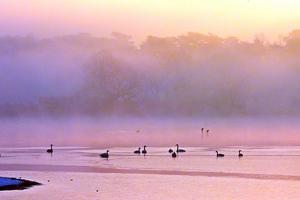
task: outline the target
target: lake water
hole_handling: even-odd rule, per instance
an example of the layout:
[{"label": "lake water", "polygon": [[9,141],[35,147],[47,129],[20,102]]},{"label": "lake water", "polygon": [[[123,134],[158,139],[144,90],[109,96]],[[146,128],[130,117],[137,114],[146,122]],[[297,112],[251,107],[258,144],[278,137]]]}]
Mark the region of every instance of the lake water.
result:
[{"label": "lake water", "polygon": [[[0,148],[1,155],[0,162],[0,176],[13,177],[19,177],[40,182],[43,186],[37,186],[21,191],[0,191],[0,200],[39,200],[62,199],[66,200],[97,199],[105,200],[122,199],[142,199],[147,200],[162,199],[166,200],[213,199],[273,199],[300,199],[300,146],[265,146],[255,147],[244,146],[240,147],[227,147],[215,149],[208,147],[184,147],[187,151],[174,159],[168,152],[169,147],[147,147],[148,154],[139,156],[132,153],[136,148],[110,148],[110,159],[99,158],[99,154],[106,149],[82,148],[72,147],[56,148],[52,155],[45,152],[46,148]],[[225,154],[225,158],[216,158],[215,150]],[[238,158],[237,154],[239,149],[243,150],[244,157]]]}]

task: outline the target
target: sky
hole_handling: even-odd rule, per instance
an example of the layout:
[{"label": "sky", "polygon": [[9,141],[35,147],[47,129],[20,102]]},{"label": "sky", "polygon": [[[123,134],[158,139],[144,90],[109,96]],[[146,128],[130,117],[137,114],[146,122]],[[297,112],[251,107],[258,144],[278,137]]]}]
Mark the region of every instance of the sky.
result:
[{"label": "sky", "polygon": [[191,31],[205,33],[213,33],[222,36],[230,36],[234,35],[245,40],[251,40],[257,35],[264,34],[265,37],[272,41],[292,30],[300,27],[300,1],[296,0],[196,0],[0,0],[0,19],[1,31],[0,35],[32,35],[40,37],[48,37],[65,34],[71,34],[83,32],[92,34],[98,36],[106,36],[115,31],[122,32],[132,36],[138,41],[142,41],[148,35],[155,35],[162,36],[177,35]]}]

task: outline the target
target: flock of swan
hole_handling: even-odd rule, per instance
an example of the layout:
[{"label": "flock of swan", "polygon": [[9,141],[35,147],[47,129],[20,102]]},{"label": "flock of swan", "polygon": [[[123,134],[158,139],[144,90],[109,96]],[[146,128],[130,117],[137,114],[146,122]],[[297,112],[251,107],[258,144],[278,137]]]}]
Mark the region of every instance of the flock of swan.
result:
[{"label": "flock of swan", "polygon": [[[176,150],[173,150],[171,147],[168,151],[168,153],[170,153],[173,158],[176,158],[178,154],[178,153],[182,153],[186,152],[186,150],[181,148],[179,148],[179,144],[176,144]],[[143,154],[145,156],[147,154],[146,145],[144,145],[142,151],[140,146],[137,150],[136,149],[133,153],[138,155]],[[105,158],[109,158],[109,151],[108,149],[105,153],[101,153],[100,156],[100,157]],[[47,153],[53,153],[53,146],[51,143],[50,148],[51,149],[47,149]],[[216,157],[224,157],[225,155],[216,151]],[[242,157],[244,155],[240,152],[243,150],[239,150],[238,153],[238,157]]]},{"label": "flock of swan", "polygon": [[[181,148],[179,148],[179,144],[176,144],[176,150],[173,150],[171,147],[168,151],[174,159],[175,158],[176,158],[178,154],[178,153],[182,153],[186,152],[186,150]],[[137,154],[143,154],[145,156],[147,154],[146,145],[144,145],[142,151],[140,146],[137,150],[136,150],[132,153]],[[101,153],[100,156],[100,157],[105,158],[109,158],[109,151],[108,149],[105,153]],[[201,130],[202,136],[205,132],[208,136],[210,131],[211,130],[207,129],[201,128]],[[47,153],[53,153],[53,146],[51,143],[50,148],[51,149],[47,149]],[[216,157],[224,157],[225,155],[216,151]],[[243,150],[239,150],[238,153],[238,157],[243,157],[243,154],[240,152]],[[137,133],[141,132],[139,131],[141,130],[136,130]]]},{"label": "flock of swan", "polygon": [[[168,151],[174,159],[175,158],[176,158],[178,153],[182,153],[186,152],[186,150],[181,148],[180,149],[178,144],[176,144],[176,151],[174,151],[174,150],[170,148]],[[132,153],[137,154],[141,154],[146,155],[147,153],[146,147],[148,146],[144,146],[142,151],[141,152],[141,147],[140,147]],[[104,153],[100,154],[100,157],[105,158],[109,158],[109,150],[108,150]],[[216,156],[219,157],[224,157],[225,155],[216,151]],[[239,150],[238,153],[238,157],[242,157],[244,155],[240,152],[243,150]]]},{"label": "flock of swan", "polygon": [[[171,155],[171,156],[175,158],[175,156],[176,158],[178,153],[183,153],[187,151],[183,149],[180,149],[178,144],[176,144],[176,151],[170,148],[168,151]],[[146,145],[143,148],[142,152],[140,146],[137,151],[136,149],[133,153],[136,154],[141,154],[145,155],[147,154]],[[202,137],[203,136],[205,132],[207,136],[209,135],[210,131],[209,129],[201,128]],[[100,156],[100,157],[105,158],[109,158],[109,151],[108,149],[105,153],[101,153]],[[53,144],[51,144],[50,147],[50,149],[47,149],[47,153],[53,153]],[[224,157],[224,155],[217,152],[217,157]],[[240,153],[241,151],[240,149],[239,153],[239,157],[243,156],[244,155]],[[136,133],[140,133],[140,129],[136,130]]]}]

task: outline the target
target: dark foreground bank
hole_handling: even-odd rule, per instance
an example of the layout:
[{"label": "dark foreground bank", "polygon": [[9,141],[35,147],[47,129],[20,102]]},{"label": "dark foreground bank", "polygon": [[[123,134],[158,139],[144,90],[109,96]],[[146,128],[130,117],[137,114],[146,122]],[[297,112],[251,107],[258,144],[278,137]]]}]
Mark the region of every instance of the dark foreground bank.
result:
[{"label": "dark foreground bank", "polygon": [[23,179],[11,178],[4,177],[0,177],[0,191],[7,190],[23,190],[32,187],[32,186],[41,185],[40,183]]}]

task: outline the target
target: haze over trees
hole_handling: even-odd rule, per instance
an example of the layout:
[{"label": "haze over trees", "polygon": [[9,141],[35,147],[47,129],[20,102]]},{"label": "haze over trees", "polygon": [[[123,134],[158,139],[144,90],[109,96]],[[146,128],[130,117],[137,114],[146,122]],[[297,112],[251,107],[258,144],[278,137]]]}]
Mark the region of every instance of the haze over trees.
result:
[{"label": "haze over trees", "polygon": [[112,33],[111,38],[101,38],[86,34],[71,35],[44,39],[39,39],[32,37],[0,37],[0,116],[42,116],[46,115],[63,116],[77,115],[100,116],[117,115],[140,116],[209,116],[300,115],[300,84],[299,80],[300,70],[300,30],[295,30],[275,43],[270,43],[262,37],[257,37],[253,42],[241,41],[235,37],[224,38],[211,34],[192,33],[171,37],[163,37],[149,36],[141,45],[136,45],[131,37],[120,33]]}]

